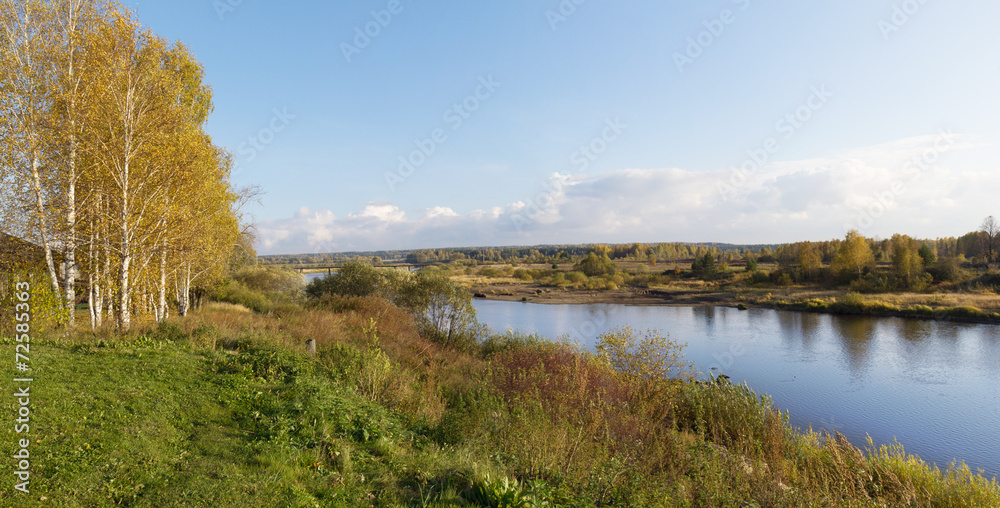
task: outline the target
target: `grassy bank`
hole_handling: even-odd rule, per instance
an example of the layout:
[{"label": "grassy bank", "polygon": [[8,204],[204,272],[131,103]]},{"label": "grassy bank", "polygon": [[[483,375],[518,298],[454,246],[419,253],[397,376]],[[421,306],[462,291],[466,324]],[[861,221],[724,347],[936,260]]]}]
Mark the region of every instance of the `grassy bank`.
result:
[{"label": "grassy bank", "polygon": [[[472,268],[458,264],[435,267],[482,298],[535,303],[564,304],[608,303],[634,305],[718,305],[729,306],[752,305],[789,310],[830,313],[964,321],[984,323],[1000,323],[1000,300],[995,287],[966,282],[937,284],[922,292],[906,291],[870,293],[855,290],[848,286],[822,282],[774,283],[765,270],[781,273],[776,265],[761,264],[757,272],[733,271],[717,273],[712,280],[703,280],[692,273],[689,265],[679,265],[664,271],[637,262],[614,262],[614,272],[605,275],[589,277],[575,270],[575,265],[493,265]],[[985,274],[974,280],[993,280],[993,275]]]},{"label": "grassy bank", "polygon": [[[233,305],[215,305],[184,319],[138,330],[128,336],[83,336],[33,343],[31,496],[17,494],[6,484],[1,499],[13,506],[721,506],[1000,506],[1000,488],[960,465],[942,472],[895,448],[856,448],[839,435],[798,434],[787,424],[787,417],[745,386],[693,382],[688,378],[677,346],[659,336],[620,330],[603,338],[604,355],[589,354],[575,346],[516,335],[500,336],[458,349],[423,338],[409,313],[376,298],[333,298],[307,309],[287,307],[267,317]],[[0,477],[13,478],[12,460],[0,464]],[[317,356],[309,356],[304,340],[317,339]],[[3,410],[12,415],[13,403],[7,400]],[[3,432],[13,443],[11,426]]]},{"label": "grassy bank", "polygon": [[766,307],[779,309],[847,315],[859,315],[957,321],[979,323],[1000,323],[1000,313],[987,311],[971,305],[952,306],[944,305],[931,306],[924,303],[903,303],[899,301],[853,293],[848,293],[840,297],[822,298],[798,298],[786,299],[760,298],[753,300],[754,304]]}]

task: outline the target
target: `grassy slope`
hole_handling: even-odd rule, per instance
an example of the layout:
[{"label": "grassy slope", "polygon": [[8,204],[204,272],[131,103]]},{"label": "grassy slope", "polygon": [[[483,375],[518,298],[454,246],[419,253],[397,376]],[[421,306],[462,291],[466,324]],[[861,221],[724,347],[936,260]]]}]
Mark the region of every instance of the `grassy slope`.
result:
[{"label": "grassy slope", "polygon": [[[286,497],[281,476],[268,471],[260,455],[267,452],[267,445],[256,445],[240,427],[239,416],[222,402],[233,390],[210,372],[211,356],[169,343],[149,342],[112,348],[70,347],[50,343],[36,345],[33,430],[31,436],[35,438],[31,500],[47,496],[49,506],[279,506]],[[7,429],[8,440],[13,440],[12,430]],[[18,498],[18,506],[31,505]]]},{"label": "grassy slope", "polygon": [[[420,496],[419,479],[429,477],[428,469],[443,471],[466,461],[407,428],[419,428],[418,421],[375,402],[302,353],[301,340],[281,332],[282,322],[240,312],[215,312],[186,323],[188,334],[169,326],[125,339],[36,342],[33,347],[32,426],[32,475],[29,496],[14,492],[11,483],[0,490],[0,507],[10,500],[17,506],[211,506],[215,507],[350,506],[399,502]],[[0,462],[0,477],[13,478],[13,461]],[[16,442],[12,426],[4,426],[7,441]],[[8,415],[16,409],[9,399],[1,406]],[[315,320],[303,319],[298,325],[315,324]],[[3,347],[13,349],[12,341],[4,340]]]},{"label": "grassy slope", "polygon": [[[210,311],[128,338],[35,344],[33,397],[32,494],[12,496],[8,485],[0,492],[0,506],[458,506],[508,498],[513,506],[530,506],[531,490],[538,506],[592,506],[600,503],[641,506],[1000,506],[1000,489],[963,469],[944,475],[894,450],[871,450],[866,455],[840,440],[792,434],[781,416],[744,387],[687,384],[653,385],[616,375],[601,362],[566,345],[503,340],[474,355],[458,352],[421,340],[409,320],[396,309],[374,300],[347,301],[337,312],[311,311],[270,318],[229,310]],[[314,359],[303,353],[304,337],[317,338],[321,355]],[[0,478],[12,478],[12,460],[0,461]],[[13,443],[14,434],[8,425],[2,433]],[[14,409],[10,399],[2,404],[7,415]],[[664,427],[665,414],[675,423]]]}]

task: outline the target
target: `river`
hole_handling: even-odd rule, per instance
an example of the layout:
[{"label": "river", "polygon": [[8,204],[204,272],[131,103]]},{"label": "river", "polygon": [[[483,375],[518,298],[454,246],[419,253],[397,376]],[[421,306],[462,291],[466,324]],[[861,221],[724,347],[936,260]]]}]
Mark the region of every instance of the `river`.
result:
[{"label": "river", "polygon": [[778,408],[789,411],[791,424],[801,428],[837,430],[862,447],[868,434],[879,444],[891,444],[895,438],[911,453],[944,468],[956,458],[994,478],[1000,471],[1000,326],[886,318],[840,316],[757,309],[746,311],[720,307],[629,306],[606,304],[582,305],[548,305],[476,300],[478,318],[496,332],[514,329],[551,338],[566,337],[592,350],[599,334],[626,323],[636,329],[655,329],[686,345],[685,356],[705,377],[709,372],[729,374],[734,382],[745,382],[759,393],[770,395]]}]

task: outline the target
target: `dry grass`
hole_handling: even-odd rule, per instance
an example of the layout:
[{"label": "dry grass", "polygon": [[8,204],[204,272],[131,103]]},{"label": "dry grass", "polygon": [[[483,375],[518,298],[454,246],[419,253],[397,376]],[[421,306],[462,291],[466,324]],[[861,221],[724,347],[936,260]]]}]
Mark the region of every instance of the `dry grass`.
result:
[{"label": "dry grass", "polygon": [[460,274],[451,276],[451,279],[467,287],[478,286],[513,285],[526,285],[531,282],[513,277],[490,277],[479,275],[468,275]]},{"label": "dry grass", "polygon": [[1000,296],[992,292],[981,292],[979,293],[956,293],[924,294],[910,293],[879,295],[879,299],[902,306],[925,305],[935,308],[944,307],[974,307],[989,312],[1000,312]]},{"label": "dry grass", "polygon": [[242,305],[229,303],[225,302],[211,302],[205,305],[205,310],[216,311],[231,311],[247,313],[253,312],[250,309]]}]

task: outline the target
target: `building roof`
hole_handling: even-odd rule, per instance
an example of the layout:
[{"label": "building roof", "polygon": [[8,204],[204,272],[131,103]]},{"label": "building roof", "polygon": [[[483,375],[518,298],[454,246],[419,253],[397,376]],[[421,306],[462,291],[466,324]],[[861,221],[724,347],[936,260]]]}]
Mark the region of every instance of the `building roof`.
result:
[{"label": "building roof", "polygon": [[0,271],[7,272],[17,269],[40,264],[44,265],[45,261],[44,249],[38,245],[8,234],[0,232]]}]

